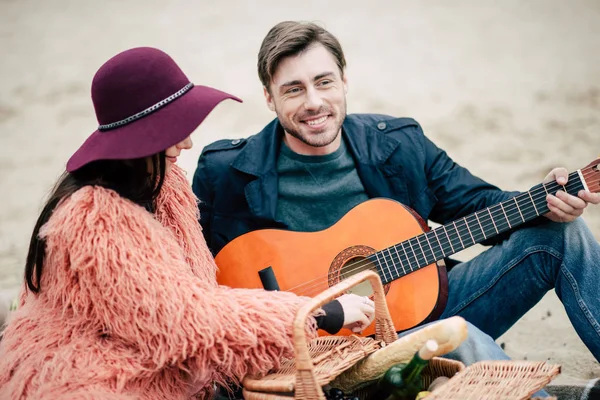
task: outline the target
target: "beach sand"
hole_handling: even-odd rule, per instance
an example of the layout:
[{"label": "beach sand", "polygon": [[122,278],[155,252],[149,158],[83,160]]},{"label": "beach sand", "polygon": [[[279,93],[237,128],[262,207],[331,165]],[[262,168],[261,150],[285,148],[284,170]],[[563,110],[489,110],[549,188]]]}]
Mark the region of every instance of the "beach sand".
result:
[{"label": "beach sand", "polygon": [[[92,76],[100,65],[111,56],[130,47],[153,46],[168,51],[195,83],[214,86],[242,97],[245,103],[224,102],[192,136],[196,146],[179,160],[191,178],[201,147],[217,139],[245,137],[260,130],[274,115],[266,108],[256,70],[256,55],[263,37],[274,24],[285,19],[319,21],[339,38],[346,52],[349,82],[348,111],[378,113],[413,117],[421,123],[427,135],[456,161],[484,179],[507,190],[526,190],[540,182],[552,167],[564,166],[571,171],[585,166],[600,154],[600,2],[595,0],[473,1],[305,1],[301,2],[259,1],[73,1],[0,0],[0,213],[0,289],[6,298],[16,292],[21,282],[29,236],[44,199],[71,154],[97,126],[89,94]],[[498,340],[514,359],[547,360],[563,365],[563,376],[585,379],[600,376],[600,367],[578,337],[553,291]],[[585,218],[596,238],[600,238],[600,208],[587,209]],[[458,256],[463,259],[473,256],[482,248],[471,248]]]}]

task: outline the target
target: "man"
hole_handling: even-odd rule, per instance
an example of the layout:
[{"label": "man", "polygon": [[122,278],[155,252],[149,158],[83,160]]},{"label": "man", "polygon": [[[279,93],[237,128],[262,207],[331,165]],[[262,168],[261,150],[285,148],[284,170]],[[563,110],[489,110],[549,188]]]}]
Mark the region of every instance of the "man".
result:
[{"label": "man", "polygon": [[[411,119],[369,114],[346,115],[347,80],[344,54],[337,39],[319,26],[310,23],[282,22],[271,29],[263,41],[258,58],[258,70],[267,104],[278,117],[259,133],[245,140],[219,141],[206,147],[200,157],[192,186],[200,201],[201,222],[208,245],[215,255],[234,238],[253,230],[264,228],[283,228],[298,231],[316,231],[331,226],[353,207],[370,198],[387,197],[409,206],[424,219],[444,224],[513,197],[516,193],[502,191],[478,178],[455,163],[426,137],[418,123]],[[442,318],[459,315],[495,339],[504,333],[550,289],[555,288],[578,334],[596,358],[600,361],[600,301],[598,295],[600,246],[579,217],[588,203],[600,204],[600,195],[581,190],[576,197],[561,191],[547,196],[548,213],[519,229],[488,240],[493,246],[472,260],[454,266],[449,272],[449,297]],[[482,348],[457,356],[468,364],[479,359],[507,357],[485,335],[470,326],[470,340]],[[568,175],[564,168],[555,168],[545,179],[565,186]]]}]

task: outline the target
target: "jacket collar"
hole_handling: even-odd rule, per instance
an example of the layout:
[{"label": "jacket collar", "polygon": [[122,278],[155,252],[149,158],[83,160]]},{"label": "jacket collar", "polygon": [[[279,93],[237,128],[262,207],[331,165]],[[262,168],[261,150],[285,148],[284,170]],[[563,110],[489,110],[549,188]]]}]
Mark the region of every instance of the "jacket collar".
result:
[{"label": "jacket collar", "polygon": [[[245,195],[251,212],[256,216],[271,221],[275,220],[278,191],[277,163],[279,149],[283,134],[283,129],[277,117],[257,134],[248,139],[247,143],[234,160],[231,165],[234,169],[257,178],[249,181],[245,188]],[[355,160],[358,172],[367,193],[371,197],[392,197],[394,189],[386,177],[397,174],[393,166],[387,167],[385,163],[400,144],[399,140],[375,130],[360,120],[358,116],[350,115],[345,118],[342,129],[344,137]]]},{"label": "jacket collar", "polygon": [[270,221],[275,221],[278,192],[278,179],[276,169],[279,148],[283,130],[277,118],[256,135],[249,138],[245,146],[231,164],[233,168],[246,174],[256,177],[258,179],[251,179],[244,189],[246,199],[251,213],[260,218]]},{"label": "jacket collar", "polygon": [[[283,134],[283,129],[277,117],[255,136],[251,137],[232,163],[232,167],[244,173],[259,177],[275,174],[279,149]],[[362,164],[375,166],[384,164],[400,144],[400,141],[374,129],[362,122],[355,115],[348,115],[345,120],[342,127],[344,137],[356,162]],[[262,162],[257,162],[257,154],[259,158]]]},{"label": "jacket collar", "polygon": [[246,144],[232,163],[232,167],[247,174],[260,177],[271,174],[276,172],[276,166],[279,149],[283,134],[283,129],[277,118],[270,123],[259,133],[249,138]]},{"label": "jacket collar", "polygon": [[345,119],[343,126],[343,131],[344,137],[348,144],[356,163],[365,165],[378,166],[385,164],[391,155],[397,148],[400,144],[399,140],[393,138],[385,133],[376,131],[367,124],[359,120],[357,116],[351,115]]}]

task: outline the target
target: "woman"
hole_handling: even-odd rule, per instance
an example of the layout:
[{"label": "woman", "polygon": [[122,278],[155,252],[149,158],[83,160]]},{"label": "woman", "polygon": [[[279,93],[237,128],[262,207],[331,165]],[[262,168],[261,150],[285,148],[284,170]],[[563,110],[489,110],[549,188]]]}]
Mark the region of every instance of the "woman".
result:
[{"label": "woman", "polygon": [[[214,386],[236,383],[247,374],[265,373],[292,351],[291,327],[295,312],[306,300],[290,293],[232,289],[216,285],[216,266],[200,231],[196,200],[181,169],[174,165],[181,151],[193,147],[189,136],[219,102],[228,98],[240,101],[236,97],[208,87],[194,86],[169,56],[154,48],[136,48],[116,55],[98,70],[92,84],[92,98],[100,126],[71,157],[64,173],[43,209],[32,234],[19,307],[10,318],[0,346],[0,398],[181,399],[210,397]],[[367,299],[352,295],[331,304],[329,310],[344,309],[342,319],[334,311],[319,319],[322,327],[335,331],[342,325],[359,330],[372,322],[373,304]],[[315,335],[315,320],[307,328]]]}]

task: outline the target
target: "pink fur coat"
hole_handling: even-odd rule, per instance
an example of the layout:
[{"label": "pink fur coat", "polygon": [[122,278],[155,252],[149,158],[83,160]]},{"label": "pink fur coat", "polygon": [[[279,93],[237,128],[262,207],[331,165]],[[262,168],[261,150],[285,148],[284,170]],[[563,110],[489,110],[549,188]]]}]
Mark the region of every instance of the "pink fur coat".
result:
[{"label": "pink fur coat", "polygon": [[19,309],[12,314],[0,345],[0,399],[175,399],[210,398],[215,383],[238,382],[244,375],[265,373],[292,351],[291,326],[296,311],[305,300],[290,293],[228,288],[217,285],[215,278],[216,266],[203,237],[198,221],[196,200],[182,171],[175,166],[165,180],[154,215],[112,191],[99,187],[84,187],[61,202],[40,232],[46,240],[46,257],[39,295],[22,290]]}]

